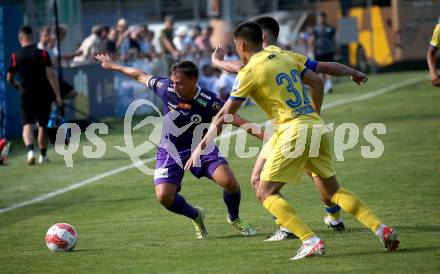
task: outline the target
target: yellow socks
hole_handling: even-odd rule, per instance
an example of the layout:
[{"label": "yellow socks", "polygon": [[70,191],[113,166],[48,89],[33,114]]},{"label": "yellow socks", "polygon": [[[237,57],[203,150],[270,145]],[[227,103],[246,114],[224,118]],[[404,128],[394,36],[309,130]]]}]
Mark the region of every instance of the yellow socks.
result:
[{"label": "yellow socks", "polygon": [[271,195],[263,202],[263,206],[274,216],[275,216],[278,222],[288,229],[297,236],[303,241],[308,239],[315,235],[310,229],[296,213],[295,211],[288,203],[285,199],[278,195]]},{"label": "yellow socks", "polygon": [[375,233],[380,226],[381,222],[372,211],[368,208],[366,204],[361,200],[353,193],[344,188],[340,187],[333,196],[331,202],[332,202],[338,205],[345,211],[353,215],[356,219],[369,228]]}]

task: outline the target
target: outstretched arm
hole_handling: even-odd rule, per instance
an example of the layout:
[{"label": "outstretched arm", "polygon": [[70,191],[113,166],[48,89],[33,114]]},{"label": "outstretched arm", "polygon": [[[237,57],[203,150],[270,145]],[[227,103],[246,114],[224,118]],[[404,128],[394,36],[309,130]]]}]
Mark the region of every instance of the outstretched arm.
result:
[{"label": "outstretched arm", "polygon": [[351,76],[352,81],[359,85],[366,83],[368,79],[367,75],[348,66],[335,62],[318,62],[318,64],[316,68],[316,73],[321,73],[328,74],[334,76]]},{"label": "outstretched arm", "polygon": [[108,69],[122,73],[129,77],[142,83],[145,84],[147,81],[151,76],[143,71],[142,70],[130,67],[123,66],[116,63],[106,54],[99,54],[95,56],[96,59],[101,62],[101,66],[105,69]]},{"label": "outstretched arm", "polygon": [[237,127],[241,127],[244,126],[244,128],[248,134],[252,135],[257,138],[263,141],[265,140],[266,136],[265,136],[262,128],[258,125],[254,123],[253,123],[246,119],[242,117],[238,114],[234,114],[232,117],[232,121],[231,124]]},{"label": "outstretched arm", "polygon": [[221,69],[231,73],[237,74],[243,66],[242,62],[238,60],[234,61],[232,60],[226,61],[228,60],[224,60],[225,52],[222,44],[219,44],[215,49],[211,57],[212,63],[215,66]]},{"label": "outstretched arm", "polygon": [[440,81],[439,76],[437,70],[436,57],[436,53],[438,49],[438,48],[431,46],[428,48],[427,55],[427,61],[429,69],[431,81],[432,81],[433,86],[440,87]]},{"label": "outstretched arm", "polygon": [[311,101],[312,106],[319,115],[320,113],[324,95],[324,85],[323,81],[318,75],[313,72],[309,70],[307,70],[303,76],[302,80],[303,82],[311,87],[311,93],[312,103]]}]

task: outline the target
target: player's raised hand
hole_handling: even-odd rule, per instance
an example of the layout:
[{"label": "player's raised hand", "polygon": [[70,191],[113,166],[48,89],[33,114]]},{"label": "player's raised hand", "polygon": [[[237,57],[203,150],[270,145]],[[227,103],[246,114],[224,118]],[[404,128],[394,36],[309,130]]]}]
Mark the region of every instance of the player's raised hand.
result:
[{"label": "player's raised hand", "polygon": [[95,60],[96,59],[101,62],[101,66],[105,69],[112,69],[115,63],[114,62],[107,54],[99,54],[95,56]]},{"label": "player's raised hand", "polygon": [[223,45],[224,44],[218,44],[215,49],[213,53],[211,58],[212,60],[212,62],[214,62],[218,60],[220,61],[224,60],[225,52]]},{"label": "player's raised hand", "polygon": [[352,81],[359,85],[365,84],[368,80],[368,79],[367,75],[359,71],[355,70],[351,77]]}]

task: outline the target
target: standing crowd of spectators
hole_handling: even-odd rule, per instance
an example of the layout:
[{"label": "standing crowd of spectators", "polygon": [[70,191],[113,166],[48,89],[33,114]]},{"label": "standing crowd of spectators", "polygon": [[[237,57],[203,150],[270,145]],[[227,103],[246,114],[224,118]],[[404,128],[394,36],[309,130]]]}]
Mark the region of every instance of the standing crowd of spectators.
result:
[{"label": "standing crowd of spectators", "polygon": [[[182,25],[175,28],[173,17],[167,16],[164,21],[164,28],[158,33],[157,44],[155,39],[156,33],[146,25],[129,25],[126,19],[122,18],[118,20],[114,26],[94,25],[90,33],[80,44],[75,52],[63,52],[63,41],[68,32],[68,28],[62,24],[58,27],[62,55],[61,62],[61,67],[70,67],[96,63],[94,56],[100,53],[106,53],[113,59],[119,62],[146,70],[151,74],[166,75],[173,63],[182,60],[189,60],[197,64],[200,69],[200,85],[216,92],[225,100],[228,96],[233,83],[234,76],[227,73],[223,73],[211,65],[211,54],[214,48],[210,42],[213,30],[211,26],[201,27],[197,25],[191,26]],[[53,27],[43,26],[40,30],[40,39],[38,45],[39,49],[45,49],[50,57],[54,66],[58,66],[58,52],[56,34],[57,30]],[[233,47],[230,46],[226,58],[239,59],[233,52]]]},{"label": "standing crowd of spectators", "polygon": [[[199,85],[214,91],[222,98],[227,98],[232,87],[232,83],[235,76],[214,68],[211,63],[211,55],[214,49],[212,42],[213,28],[209,26],[201,27],[197,25],[190,26],[186,25],[180,25],[175,27],[173,16],[165,16],[163,27],[155,40],[156,33],[145,24],[137,25],[130,25],[125,18],[119,19],[114,26],[94,25],[90,33],[81,43],[76,51],[70,53],[62,50],[62,67],[75,66],[95,63],[94,55],[101,53],[106,53],[113,59],[124,64],[144,69],[153,74],[166,75],[173,63],[182,60],[188,60],[197,64],[200,69]],[[317,26],[309,27],[301,33],[293,45],[286,46],[313,59],[320,61],[330,61],[334,59],[335,50],[334,37],[334,28],[328,25],[325,20],[326,14],[320,14]],[[57,56],[59,55],[56,43],[56,29],[45,26],[40,30],[40,41],[38,47],[47,51],[54,65],[58,66]],[[231,44],[225,46],[226,54],[225,58],[231,60],[238,59],[234,48]],[[59,29],[61,49],[68,30],[66,26],[60,24]],[[332,91],[331,79],[326,80],[326,91]]]}]

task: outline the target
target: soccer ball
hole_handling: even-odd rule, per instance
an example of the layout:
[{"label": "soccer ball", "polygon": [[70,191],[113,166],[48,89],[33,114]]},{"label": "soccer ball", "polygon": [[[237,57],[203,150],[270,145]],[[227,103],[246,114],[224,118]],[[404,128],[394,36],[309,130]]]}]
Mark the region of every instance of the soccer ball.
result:
[{"label": "soccer ball", "polygon": [[73,226],[66,223],[57,223],[49,228],[46,234],[45,239],[47,247],[52,251],[57,252],[65,252],[73,250],[76,244],[77,240],[77,233]]}]

